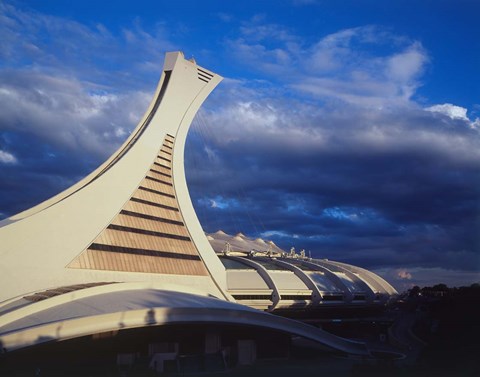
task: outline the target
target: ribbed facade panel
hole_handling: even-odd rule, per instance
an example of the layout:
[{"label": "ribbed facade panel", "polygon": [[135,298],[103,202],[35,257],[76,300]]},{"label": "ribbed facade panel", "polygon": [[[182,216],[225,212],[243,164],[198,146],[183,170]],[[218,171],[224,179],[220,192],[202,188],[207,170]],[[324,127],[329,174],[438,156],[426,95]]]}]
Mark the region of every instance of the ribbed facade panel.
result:
[{"label": "ribbed facade panel", "polygon": [[177,221],[182,221],[181,212],[168,209],[161,208],[140,203],[133,202],[129,201],[124,207],[124,209],[142,214],[150,215]]},{"label": "ribbed facade panel", "polygon": [[159,204],[174,208],[178,208],[178,204],[176,200],[176,199],[151,192],[144,190],[139,189],[141,190],[137,190],[133,197],[139,199],[144,200],[150,202]]},{"label": "ribbed facade panel", "polygon": [[171,159],[169,158],[162,158],[159,156],[157,156],[154,162],[155,166],[157,166],[157,164],[162,167],[162,166],[168,169],[171,169]]},{"label": "ribbed facade panel", "polygon": [[141,184],[142,187],[144,187],[163,193],[173,196],[175,196],[175,193],[173,187],[150,179],[144,179]]},{"label": "ribbed facade panel", "polygon": [[112,224],[121,226],[134,228],[151,231],[176,235],[188,237],[189,235],[185,227],[186,226],[167,223],[165,222],[152,220],[125,215],[119,214],[112,222]]},{"label": "ribbed facade panel", "polygon": [[175,196],[171,168],[171,164],[173,152],[173,140],[172,136],[167,136],[153,164],[138,188],[116,217],[110,223],[96,238],[89,247],[70,263],[69,268],[75,268],[173,274],[200,275],[207,275],[207,271],[186,228]]},{"label": "ribbed facade panel", "polygon": [[113,253],[95,250],[86,250],[69,266],[72,268],[77,268],[101,270],[111,270],[129,272],[139,272],[169,274],[194,275],[207,275],[207,272],[201,260],[181,260],[174,258],[149,256],[118,253]]},{"label": "ribbed facade panel", "polygon": [[185,254],[196,255],[197,253],[193,243],[189,240],[180,240],[167,237],[155,236],[124,231],[106,229],[95,241],[95,243],[105,245],[118,246],[130,248],[134,248],[148,250],[153,250],[175,252]]},{"label": "ribbed facade panel", "polygon": [[165,151],[162,149],[161,151],[160,149],[159,155],[158,155],[160,159],[167,161],[167,160],[171,162],[172,158],[172,154]]},{"label": "ribbed facade panel", "polygon": [[159,173],[166,175],[170,177],[172,176],[172,174],[171,170],[167,168],[162,164],[158,165],[154,164],[151,169],[151,170],[156,172]]}]

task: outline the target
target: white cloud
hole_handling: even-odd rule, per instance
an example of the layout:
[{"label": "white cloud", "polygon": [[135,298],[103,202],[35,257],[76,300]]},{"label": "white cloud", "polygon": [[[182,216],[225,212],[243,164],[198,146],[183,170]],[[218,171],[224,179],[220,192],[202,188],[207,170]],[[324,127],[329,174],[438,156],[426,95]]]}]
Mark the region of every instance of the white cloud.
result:
[{"label": "white cloud", "polygon": [[431,106],[425,109],[428,111],[444,114],[445,115],[452,119],[459,119],[469,121],[469,119],[467,116],[467,109],[465,108],[448,103],[444,103],[446,104],[440,104]]},{"label": "white cloud", "polygon": [[204,148],[204,150],[207,156],[210,161],[216,162],[218,161],[218,157],[215,151],[207,145],[205,145]]},{"label": "white cloud", "polygon": [[396,81],[407,83],[416,78],[422,71],[428,59],[423,48],[419,42],[415,42],[403,51],[387,58],[386,61],[386,70],[387,76]]},{"label": "white cloud", "polygon": [[133,128],[143,112],[147,107],[150,94],[140,91],[126,92],[122,94],[102,93],[92,92],[90,85],[72,78],[68,79],[55,77],[40,73],[21,71],[10,71],[6,73],[0,72],[0,129],[16,132],[24,132],[56,147],[73,151],[89,153],[99,158],[106,158],[124,140],[129,130]]},{"label": "white cloud", "polygon": [[310,73],[319,72],[321,73],[330,71],[333,72],[340,69],[351,62],[347,59],[352,57],[352,51],[350,46],[354,37],[363,40],[367,32],[370,32],[371,27],[365,27],[363,28],[355,28],[342,30],[328,35],[324,37],[308,49],[308,57],[305,61],[305,66]]},{"label": "white cloud", "polygon": [[[392,104],[405,103],[404,95],[399,93],[405,93],[405,91],[392,83],[386,82],[382,82],[364,74],[359,73],[349,79],[323,78],[308,78],[297,84],[293,84],[292,88],[308,93],[320,98],[327,98],[341,100],[347,103],[359,106],[381,108],[385,105]],[[407,100],[411,95],[407,95]]]},{"label": "white cloud", "polygon": [[[306,68],[305,77],[292,86],[322,98],[336,98],[346,102],[358,105],[380,107],[387,105],[403,104],[409,101],[419,84],[417,80],[428,61],[427,54],[419,42],[399,43],[399,38],[374,27],[368,26],[343,30],[326,36],[311,48],[310,59],[306,59]],[[400,44],[391,51],[381,53],[385,48],[381,48],[383,43]],[[376,45],[376,53],[369,52],[370,45]]]},{"label": "white cloud", "polygon": [[270,49],[260,43],[253,43],[242,38],[228,42],[228,46],[233,52],[237,59],[245,64],[251,65],[265,72],[279,75],[287,72],[287,68],[291,65],[293,56],[284,48],[279,47]]},{"label": "white cloud", "polygon": [[[421,83],[420,78],[430,60],[427,52],[419,42],[395,35],[376,27],[368,26],[343,30],[326,36],[314,44],[295,50],[277,41],[274,47],[257,40],[249,39],[245,32],[240,44],[245,50],[235,50],[243,60],[266,74],[275,75],[275,80],[282,80],[286,87],[297,89],[303,96],[301,101],[291,94],[285,99],[285,89],[236,80],[227,80],[226,86],[218,88],[222,93],[215,110],[208,114],[209,121],[216,130],[216,143],[227,145],[232,142],[243,144],[255,144],[257,148],[266,148],[272,153],[323,153],[327,151],[340,154],[347,150],[353,153],[423,153],[427,151],[443,161],[455,161],[469,164],[480,161],[479,135],[470,129],[455,127],[448,121],[438,123],[438,117],[421,109],[412,98]],[[282,49],[292,64],[284,64],[274,57],[276,49]],[[304,100],[303,94],[308,94],[313,100]],[[262,30],[276,30],[274,26]],[[277,72],[286,73],[278,77]],[[296,40],[293,35],[289,40]]]},{"label": "white cloud", "polygon": [[[237,148],[247,147],[252,145],[273,155],[298,154],[315,156],[323,153],[371,155],[388,154],[426,153],[445,162],[450,161],[469,164],[477,164],[480,160],[480,136],[476,130],[469,127],[461,127],[448,117],[442,123],[434,113],[425,111],[414,104],[396,108],[374,109],[368,107],[373,97],[368,100],[365,108],[343,104],[320,107],[316,104],[291,99],[285,100],[275,94],[268,98],[269,87],[258,89],[252,101],[242,100],[250,93],[242,90],[242,83],[237,83],[227,88],[221,89],[217,98],[222,98],[213,111],[204,113],[205,123],[211,130],[205,133],[216,148],[229,148],[230,144]],[[359,96],[354,100],[359,101],[364,98]]]},{"label": "white cloud", "polygon": [[232,51],[239,60],[266,74],[274,76],[296,90],[324,100],[338,100],[360,106],[377,107],[404,105],[409,102],[417,89],[422,84],[419,80],[429,60],[427,53],[419,41],[412,41],[385,31],[378,27],[368,26],[346,29],[327,35],[311,45],[304,45],[299,37],[278,25],[265,23],[261,25],[253,24],[242,27],[242,38],[228,42]]},{"label": "white cloud", "polygon": [[221,210],[233,207],[238,207],[238,203],[236,199],[232,198],[225,198],[221,196],[217,196],[213,198],[203,198],[198,200],[198,204],[211,208],[215,208]]},{"label": "white cloud", "polygon": [[16,157],[12,154],[8,152],[1,150],[0,151],[0,163],[7,164],[16,164],[18,161]]},{"label": "white cloud", "polygon": [[[169,29],[160,23],[157,24],[147,32],[138,21],[124,27],[123,32],[120,36],[114,36],[104,25],[98,24],[93,26],[87,25],[68,19],[49,15],[8,4],[0,3],[0,34],[2,38],[2,47],[0,51],[0,57],[5,62],[4,66],[15,68],[23,66],[34,66],[36,70],[59,76],[74,75],[77,79],[88,80],[106,86],[122,86],[137,87],[141,82],[139,74],[155,78],[161,67],[165,51],[178,49],[169,39]],[[151,62],[155,62],[158,70],[153,71]],[[136,70],[136,75],[131,75],[132,65]],[[140,63],[132,62],[133,58]]]},{"label": "white cloud", "polygon": [[272,142],[274,140],[279,141],[285,137],[291,132],[297,132],[293,125],[287,126],[289,119],[288,114],[283,107],[279,107],[274,103],[267,103],[232,99],[232,101],[225,99],[222,105],[213,112],[206,114],[206,120],[208,125],[213,125],[216,131],[212,137],[213,141],[218,144],[225,145],[240,140],[245,140],[249,138],[263,138]]},{"label": "white cloud", "polygon": [[425,108],[427,111],[444,115],[454,121],[457,120],[464,121],[471,129],[476,130],[480,130],[480,118],[476,118],[473,122],[467,115],[468,110],[466,108],[448,103],[443,104],[439,104],[435,105]]},{"label": "white cloud", "polygon": [[298,236],[294,234],[289,233],[282,231],[274,230],[270,230],[272,231],[267,231],[261,232],[260,236],[265,239],[265,238],[276,237],[294,238],[298,238]]},{"label": "white cloud", "polygon": [[412,278],[412,274],[405,269],[399,269],[401,270],[397,270],[397,276],[399,279],[406,280],[411,280]]}]

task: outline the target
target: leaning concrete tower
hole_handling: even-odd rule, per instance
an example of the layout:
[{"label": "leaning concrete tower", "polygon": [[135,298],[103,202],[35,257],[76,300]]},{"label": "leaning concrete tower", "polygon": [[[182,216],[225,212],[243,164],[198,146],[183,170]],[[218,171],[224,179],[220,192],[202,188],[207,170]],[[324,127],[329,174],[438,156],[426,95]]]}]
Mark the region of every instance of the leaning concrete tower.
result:
[{"label": "leaning concrete tower", "polygon": [[193,118],[203,102],[220,81],[221,77],[184,58],[182,52],[167,53],[164,69],[153,100],[145,114],[126,142],[100,167],[77,184],[47,201],[2,222],[0,230],[0,245],[1,263],[5,267],[0,275],[0,301],[53,287],[105,281],[147,281],[191,287],[225,299],[225,269],[214,253],[201,228],[192,205],[186,183],[183,163],[186,135]]}]

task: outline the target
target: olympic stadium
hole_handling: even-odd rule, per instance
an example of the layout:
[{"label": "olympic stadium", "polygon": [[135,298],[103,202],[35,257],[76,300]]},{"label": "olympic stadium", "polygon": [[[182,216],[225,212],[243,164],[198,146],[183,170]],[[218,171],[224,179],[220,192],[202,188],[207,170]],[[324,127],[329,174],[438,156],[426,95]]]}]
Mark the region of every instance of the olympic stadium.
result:
[{"label": "olympic stadium", "polygon": [[388,303],[398,293],[388,282],[368,270],[340,262],[312,258],[303,251],[283,250],[270,241],[250,238],[242,234],[229,235],[221,231],[205,235],[189,196],[184,167],[184,148],[189,127],[196,113],[209,94],[223,78],[185,58],[181,52],[167,53],[160,81],[152,101],[138,125],[121,147],[95,171],[65,191],[34,207],[0,222],[0,337],[1,361],[9,366],[59,363],[58,354],[62,355],[63,362],[78,365],[85,363],[111,364],[123,370],[141,364],[160,373],[167,369],[197,372],[253,363],[257,358],[287,355],[293,338],[303,338],[330,352],[369,358],[373,354],[366,343],[326,331],[322,323],[355,318],[369,318],[380,315]]}]

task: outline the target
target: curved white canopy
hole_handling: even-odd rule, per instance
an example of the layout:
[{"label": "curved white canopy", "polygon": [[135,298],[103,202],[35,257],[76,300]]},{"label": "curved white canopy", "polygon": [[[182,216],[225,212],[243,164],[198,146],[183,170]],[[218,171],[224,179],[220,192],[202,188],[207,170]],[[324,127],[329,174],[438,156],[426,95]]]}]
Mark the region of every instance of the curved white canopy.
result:
[{"label": "curved white canopy", "polygon": [[175,291],[152,289],[131,289],[128,284],[124,284],[125,289],[107,292],[94,288],[87,289],[90,294],[49,307],[42,305],[39,311],[31,310],[32,314],[13,321],[0,327],[0,341],[5,350],[10,351],[46,342],[63,340],[102,332],[141,327],[185,323],[220,323],[236,325],[256,326],[260,328],[285,332],[312,340],[338,351],[352,354],[363,355],[369,354],[365,344],[341,338],[309,325],[249,308],[245,306],[210,297]]}]

